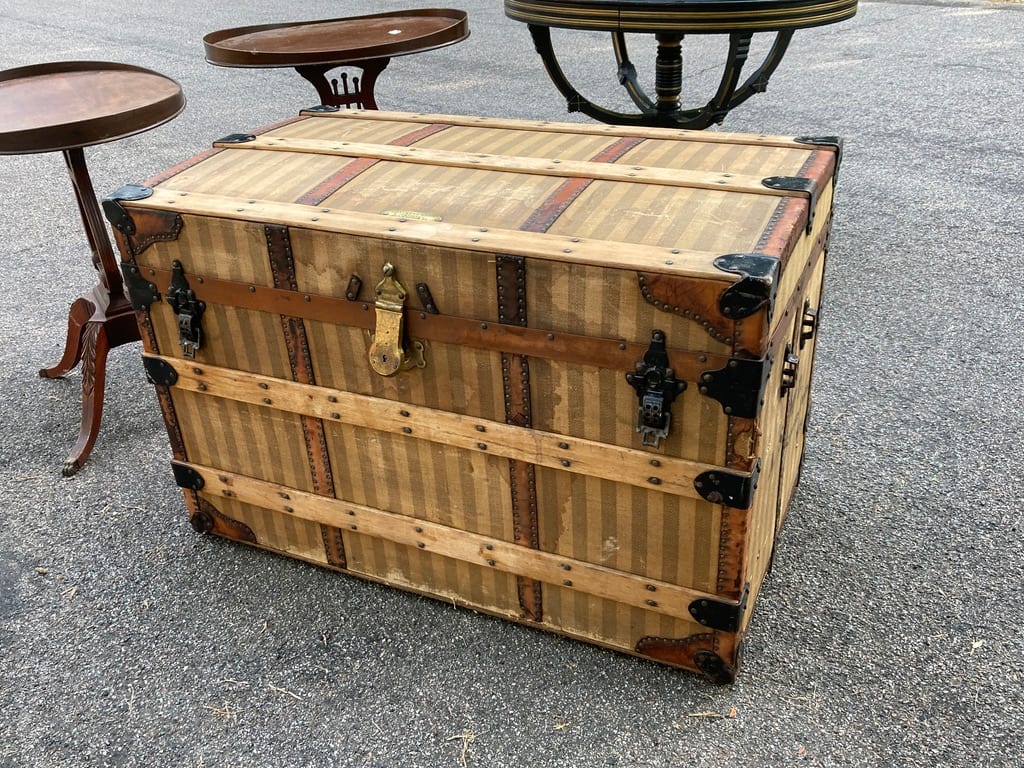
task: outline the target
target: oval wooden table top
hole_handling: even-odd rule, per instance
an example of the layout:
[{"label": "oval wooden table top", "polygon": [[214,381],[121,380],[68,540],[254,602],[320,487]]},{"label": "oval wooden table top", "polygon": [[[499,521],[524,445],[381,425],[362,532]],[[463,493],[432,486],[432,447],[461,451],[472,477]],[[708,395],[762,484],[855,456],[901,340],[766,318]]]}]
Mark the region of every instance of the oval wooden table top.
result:
[{"label": "oval wooden table top", "polygon": [[215,65],[235,67],[290,67],[341,62],[351,62],[423,52],[465,40],[469,33],[467,14],[463,11],[448,9],[422,9],[327,20],[250,26],[213,32],[203,37],[207,61]]},{"label": "oval wooden table top", "polygon": [[738,31],[774,31],[824,25],[848,19],[856,13],[858,0],[688,0],[684,3],[677,0],[505,0],[505,12],[510,18],[533,25],[575,29],[651,33],[661,32],[686,34],[691,33],[717,34]]},{"label": "oval wooden table top", "polygon": [[179,84],[168,77],[144,68],[119,63],[75,61],[40,64],[0,72],[0,154],[22,154],[62,150],[108,142],[148,130],[173,118],[185,107],[185,99]]}]

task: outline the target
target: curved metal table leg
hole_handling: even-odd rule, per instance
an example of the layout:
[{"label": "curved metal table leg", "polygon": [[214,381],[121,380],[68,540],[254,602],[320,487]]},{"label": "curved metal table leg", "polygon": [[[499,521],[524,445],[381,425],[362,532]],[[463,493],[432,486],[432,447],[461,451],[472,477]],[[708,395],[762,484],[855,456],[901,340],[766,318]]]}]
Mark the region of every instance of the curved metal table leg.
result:
[{"label": "curved metal table leg", "polygon": [[649,97],[639,85],[636,68],[629,58],[625,36],[622,31],[611,32],[619,82],[639,110],[636,114],[618,112],[596,105],[580,93],[569,81],[559,62],[552,43],[550,27],[530,24],[528,28],[550,79],[566,99],[568,112],[580,112],[594,119],[611,124],[689,129],[703,129],[722,122],[727,113],[754,94],[765,90],[769,79],[781,62],[794,30],[778,31],[771,47],[761,65],[741,86],[737,87],[748,56],[753,32],[736,32],[729,34],[729,47],[725,68],[714,96],[701,107],[682,109],[680,101],[682,80],[681,35],[657,33],[658,51],[655,67],[656,98]]}]

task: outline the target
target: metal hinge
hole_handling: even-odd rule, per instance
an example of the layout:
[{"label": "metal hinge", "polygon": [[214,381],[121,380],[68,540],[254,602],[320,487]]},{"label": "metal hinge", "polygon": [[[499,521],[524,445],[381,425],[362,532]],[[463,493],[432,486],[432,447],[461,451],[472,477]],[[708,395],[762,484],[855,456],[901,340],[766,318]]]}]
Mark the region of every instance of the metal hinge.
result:
[{"label": "metal hinge", "polygon": [[179,341],[185,357],[194,358],[197,350],[202,347],[203,337],[201,319],[206,307],[205,302],[198,300],[185,278],[183,267],[180,261],[175,260],[172,264],[172,276],[166,294],[166,299],[178,318]]},{"label": "metal hinge", "polygon": [[675,398],[685,390],[687,383],[675,379],[673,370],[669,365],[665,335],[662,330],[653,330],[649,347],[642,361],[636,363],[636,371],[626,374],[626,380],[636,390],[639,401],[636,429],[641,435],[643,445],[657,448],[663,438],[667,438],[671,424],[670,408]]}]

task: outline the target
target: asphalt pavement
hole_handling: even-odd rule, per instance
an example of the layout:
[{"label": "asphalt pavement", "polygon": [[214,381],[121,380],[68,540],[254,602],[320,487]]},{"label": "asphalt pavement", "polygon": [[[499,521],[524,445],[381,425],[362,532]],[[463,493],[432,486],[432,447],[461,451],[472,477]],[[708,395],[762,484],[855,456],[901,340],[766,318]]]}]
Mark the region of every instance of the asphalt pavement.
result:
[{"label": "asphalt pavement", "polygon": [[[779,766],[1020,767],[1024,736],[1024,497],[1020,440],[1024,430],[1022,115],[1024,111],[1024,4],[863,2],[854,20],[798,33],[768,89],[728,116],[721,130],[844,136],[805,466],[769,579],[755,612],[739,679],[730,687],[714,687],[698,677],[193,532],[168,467],[168,441],[135,344],[111,353],[103,427],[92,457],[79,475],[64,479],[59,470],[78,430],[80,377],[43,381],[36,371],[61,355],[68,302],[95,280],[60,155],[0,156],[0,489],[0,766],[410,766]],[[206,148],[220,136],[269,124],[316,103],[314,92],[293,70],[226,70],[205,63],[200,38],[213,29],[266,22],[336,17],[423,5],[395,0],[221,3],[5,0],[0,9],[0,69],[53,60],[114,60],[157,69],[182,83],[189,105],[177,119],[148,133],[86,151],[98,194],[153,175]],[[547,79],[524,26],[505,18],[499,0],[462,0],[451,5],[469,11],[472,36],[455,47],[394,60],[377,85],[382,109],[578,121]],[[594,92],[618,96],[609,42],[603,35],[558,35],[569,71]],[[686,40],[687,94],[707,86],[718,48]],[[641,44],[634,57],[640,66],[654,62]]]}]

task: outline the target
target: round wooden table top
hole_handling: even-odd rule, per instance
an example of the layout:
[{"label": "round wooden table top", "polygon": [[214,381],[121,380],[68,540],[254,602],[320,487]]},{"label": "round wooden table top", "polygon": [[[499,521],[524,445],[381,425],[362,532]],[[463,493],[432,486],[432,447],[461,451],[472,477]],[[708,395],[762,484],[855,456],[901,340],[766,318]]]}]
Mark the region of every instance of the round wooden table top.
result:
[{"label": "round wooden table top", "polygon": [[775,31],[817,26],[845,20],[855,15],[858,0],[687,0],[683,2],[676,0],[505,0],[505,12],[510,18],[533,25],[574,29],[646,33],[717,34],[739,31]]},{"label": "round wooden table top", "polygon": [[104,62],[58,62],[28,66],[0,72],[0,154],[22,154],[62,150],[108,142],[148,130],[173,118],[185,107],[185,100],[178,82],[150,70],[125,64]]},{"label": "round wooden table top", "polygon": [[423,52],[459,42],[469,35],[467,15],[464,11],[445,9],[421,9],[328,20],[250,26],[211,32],[203,38],[207,61],[215,65],[235,67],[288,67],[358,61]]}]

